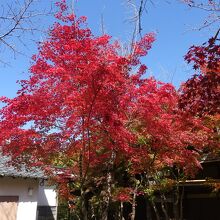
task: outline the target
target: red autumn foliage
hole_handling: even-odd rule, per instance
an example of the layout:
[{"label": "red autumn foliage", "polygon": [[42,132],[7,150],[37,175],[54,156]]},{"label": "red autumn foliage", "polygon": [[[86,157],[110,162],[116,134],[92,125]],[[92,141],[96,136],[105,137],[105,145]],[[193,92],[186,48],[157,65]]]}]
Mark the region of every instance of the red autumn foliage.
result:
[{"label": "red autumn foliage", "polygon": [[131,188],[126,188],[125,186],[124,188],[120,188],[115,191],[114,193],[113,198],[115,201],[126,202],[130,202],[132,199],[132,193],[133,193]]},{"label": "red autumn foliage", "polygon": [[189,51],[185,56],[185,60],[189,63],[193,63],[193,65],[194,69],[198,69],[205,66],[206,68],[210,70],[215,71],[219,70],[220,64],[219,65],[220,55],[220,45],[216,42],[219,40],[215,38],[217,38],[218,35],[216,35],[216,37],[213,37],[208,40],[209,41],[205,43],[201,46],[194,46],[190,47]]},{"label": "red autumn foliage", "polygon": [[14,160],[19,161],[25,160],[33,165],[59,165],[70,168],[64,170],[68,175],[73,174],[80,179],[82,185],[87,177],[94,174],[96,170],[106,168],[123,160],[130,164],[130,173],[140,173],[144,171],[151,171],[166,166],[178,165],[189,174],[193,173],[195,168],[199,166],[199,154],[195,151],[189,150],[187,146],[193,146],[200,151],[209,144],[210,130],[204,126],[200,120],[178,109],[178,102],[179,94],[172,85],[159,82],[152,78],[147,79],[143,76],[146,69],[146,65],[141,65],[139,58],[147,54],[154,39],[154,34],[145,35],[142,40],[134,45],[135,49],[133,55],[120,55],[120,48],[117,43],[111,42],[111,37],[107,35],[97,37],[92,34],[90,29],[85,24],[85,17],[77,18],[73,15],[65,15],[66,8],[64,2],[58,3],[62,11],[55,16],[61,21],[56,23],[49,32],[48,38],[39,45],[39,53],[33,57],[33,63],[30,69],[30,79],[20,81],[21,89],[17,92],[17,97],[11,99],[1,98],[6,105],[1,109],[0,134],[1,145],[5,153],[11,154]]},{"label": "red autumn foliage", "polygon": [[220,113],[220,46],[218,43],[217,34],[216,37],[211,39],[205,44],[201,46],[195,46],[191,47],[185,58],[188,63],[192,63],[194,68],[200,70],[200,73],[196,74],[191,78],[184,83],[181,89],[182,94],[180,100],[179,104],[180,108],[192,113],[192,114],[201,116],[208,115],[214,115]]},{"label": "red autumn foliage", "polygon": [[96,38],[85,25],[85,16],[76,19],[74,15],[64,15],[65,8],[61,2],[61,12],[56,15],[65,24],[55,23],[49,34],[48,39],[39,45],[39,53],[33,56],[33,64],[30,69],[30,79],[20,81],[21,87],[16,98],[11,99],[1,98],[7,104],[1,111],[1,140],[3,151],[11,153],[14,159],[28,157],[34,164],[49,164],[58,159],[60,154],[65,154],[68,159],[72,157],[77,161],[76,157],[83,152],[83,165],[85,174],[88,166],[101,163],[110,156],[112,150],[127,154],[132,150],[130,143],[135,141],[134,135],[126,128],[127,118],[126,112],[130,110],[134,92],[145,69],[142,65],[137,74],[129,75],[132,68],[139,65],[139,55],[146,54],[154,38],[153,34],[146,35],[143,39],[143,43],[135,45],[136,51],[134,57],[119,55],[117,44],[110,42],[110,36],[104,35]]}]

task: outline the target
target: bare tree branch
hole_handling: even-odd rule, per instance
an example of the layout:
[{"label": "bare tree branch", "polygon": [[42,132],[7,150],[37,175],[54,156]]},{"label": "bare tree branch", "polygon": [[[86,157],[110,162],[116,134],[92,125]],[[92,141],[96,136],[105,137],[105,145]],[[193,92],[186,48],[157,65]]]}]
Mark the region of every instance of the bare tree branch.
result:
[{"label": "bare tree branch", "polygon": [[37,24],[37,19],[42,16],[51,15],[53,9],[42,10],[42,8],[38,10],[37,7],[41,0],[17,0],[13,1],[9,0],[10,1],[3,1],[0,6],[0,44],[1,48],[0,53],[5,48],[10,50],[14,55],[22,52],[18,48],[19,44],[22,46],[26,46],[25,37],[30,34],[34,34],[38,31],[43,31],[39,26],[39,21]]},{"label": "bare tree branch", "polygon": [[220,1],[218,0],[204,0],[206,1],[200,0],[179,0],[179,1],[184,3],[188,5],[188,6],[192,8],[196,8],[202,10],[203,10],[209,13],[208,17],[205,20],[202,25],[201,24],[198,28],[194,28],[194,30],[201,30],[208,27],[212,26],[214,24],[219,24],[220,22]]},{"label": "bare tree branch", "polygon": [[216,0],[208,0],[204,1],[198,0],[179,0],[182,2],[187,4],[191,7],[198,8],[206,11],[213,12],[220,12],[220,1]]}]

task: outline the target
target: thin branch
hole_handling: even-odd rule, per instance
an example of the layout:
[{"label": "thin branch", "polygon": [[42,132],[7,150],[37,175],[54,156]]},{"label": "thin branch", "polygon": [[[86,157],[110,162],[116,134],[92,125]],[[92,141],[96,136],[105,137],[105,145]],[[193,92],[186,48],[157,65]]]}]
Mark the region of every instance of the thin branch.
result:
[{"label": "thin branch", "polygon": [[102,12],[101,17],[101,32],[103,36],[105,33],[104,21],[104,17]]},{"label": "thin branch", "polygon": [[181,2],[188,5],[190,8],[194,8],[208,12],[209,12],[209,14],[204,23],[198,28],[193,28],[193,30],[199,30],[199,31],[206,28],[211,26],[215,23],[220,22],[220,1],[215,0],[211,1],[207,1],[207,3],[206,3],[203,1],[199,0],[195,1],[189,0],[178,0]]},{"label": "thin branch", "polygon": [[[33,1],[34,0],[30,0],[27,5],[24,5],[26,6],[22,9],[21,10],[18,15],[14,17],[13,20],[15,20],[15,22],[12,28],[2,35],[1,34],[0,39],[2,39],[9,35],[14,31],[15,31],[15,30],[20,23],[22,19],[23,21],[23,17],[26,12],[30,6]],[[17,20],[16,18],[18,16]]]},{"label": "thin branch", "polygon": [[197,1],[181,0],[181,2],[185,3],[190,7],[197,8],[205,11],[212,12],[220,12],[220,3],[216,1],[213,1],[212,5],[211,3],[207,3],[207,4]]},{"label": "thin branch", "polygon": [[[37,9],[32,9],[36,0],[15,0],[12,4],[2,3],[1,7],[0,16],[0,45],[3,45],[2,49],[7,48],[14,53],[14,57],[17,54],[23,54],[15,47],[20,45],[25,48],[27,44],[23,38],[29,34],[33,34],[40,31],[39,24],[35,24],[37,18],[41,16],[47,15],[51,15],[52,9],[38,11]],[[16,41],[18,43],[12,43]]]}]

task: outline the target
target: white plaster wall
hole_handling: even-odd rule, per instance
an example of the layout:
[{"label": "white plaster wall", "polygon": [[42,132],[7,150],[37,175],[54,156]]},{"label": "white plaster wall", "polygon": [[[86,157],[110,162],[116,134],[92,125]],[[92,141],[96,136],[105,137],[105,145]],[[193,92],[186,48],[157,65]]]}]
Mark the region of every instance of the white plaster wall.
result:
[{"label": "white plaster wall", "polygon": [[57,206],[57,194],[55,190],[55,187],[53,186],[48,186],[45,180],[44,185],[39,185],[38,198],[38,206]]},{"label": "white plaster wall", "polygon": [[[4,177],[0,177],[0,196],[19,196],[19,202],[17,212],[17,220],[36,220],[37,205],[38,187],[38,180],[32,179],[27,178],[27,179],[20,178]],[[32,196],[28,195],[28,188],[32,188],[33,192]]]}]

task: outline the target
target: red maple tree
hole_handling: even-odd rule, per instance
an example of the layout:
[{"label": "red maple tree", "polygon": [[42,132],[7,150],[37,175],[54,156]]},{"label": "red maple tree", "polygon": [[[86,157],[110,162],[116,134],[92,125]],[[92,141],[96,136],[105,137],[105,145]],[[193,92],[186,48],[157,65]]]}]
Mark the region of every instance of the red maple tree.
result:
[{"label": "red maple tree", "polygon": [[[154,34],[147,34],[138,42],[133,45],[134,51],[131,55],[120,55],[120,44],[111,40],[110,36],[106,35],[98,37],[94,36],[86,25],[86,17],[76,18],[75,14],[66,14],[66,5],[64,0],[57,4],[62,10],[55,16],[60,20],[50,29],[48,39],[39,44],[39,53],[33,56],[33,63],[30,69],[30,79],[20,81],[21,88],[18,92],[16,98],[0,98],[6,105],[1,109],[0,134],[0,139],[3,152],[11,155],[15,162],[21,161],[33,165],[39,165],[49,169],[58,165],[62,167],[62,186],[72,177],[80,192],[82,204],[86,196],[86,188],[93,178],[99,177],[95,184],[100,180],[106,184],[106,192],[105,203],[109,206],[114,180],[114,169],[123,161],[129,173],[133,175],[144,172],[150,174],[167,166],[171,167],[175,165],[181,168],[188,174],[194,173],[195,167],[199,166],[199,156],[198,152],[190,150],[188,146],[194,146],[197,150],[201,150],[209,144],[211,130],[204,126],[201,120],[179,109],[178,104],[179,94],[172,85],[159,82],[152,78],[144,78],[146,66],[142,65],[139,58],[146,55],[154,39]],[[86,208],[84,203],[81,211],[82,219],[86,219]],[[66,193],[65,188],[61,188],[62,193]],[[101,178],[99,171],[103,172]]]}]

